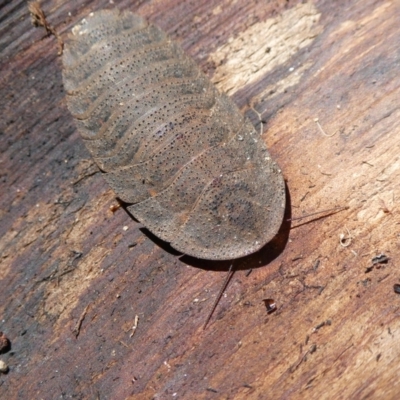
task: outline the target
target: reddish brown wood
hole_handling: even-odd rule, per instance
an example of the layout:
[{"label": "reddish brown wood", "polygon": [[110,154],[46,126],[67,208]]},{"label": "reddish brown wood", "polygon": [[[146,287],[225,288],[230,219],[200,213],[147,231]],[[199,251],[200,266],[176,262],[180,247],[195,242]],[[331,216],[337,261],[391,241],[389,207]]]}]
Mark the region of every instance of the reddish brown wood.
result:
[{"label": "reddish brown wood", "polygon": [[[179,398],[183,399],[396,398],[400,390],[398,361],[400,350],[399,296],[392,287],[400,282],[397,261],[400,257],[397,212],[400,180],[398,136],[399,102],[399,8],[396,1],[365,0],[317,1],[304,5],[296,1],[208,1],[120,2],[117,6],[137,12],[165,30],[185,48],[219,87],[227,89],[244,112],[257,124],[259,112],[265,122],[263,137],[284,173],[290,195],[287,214],[296,216],[345,204],[351,209],[305,225],[298,221],[283,226],[278,237],[259,253],[241,262],[206,331],[201,328],[230,263],[203,262],[179,255],[145,231],[121,208],[111,211],[118,204],[85,150],[66,107],[56,41],[31,25],[25,2],[17,0],[0,6],[0,133],[0,316],[0,329],[11,342],[11,351],[0,355],[11,371],[0,376],[0,398],[15,399],[64,397],[122,399]],[[110,6],[109,1],[65,2],[51,0],[42,5],[52,25],[63,35],[82,17],[95,10]],[[268,315],[263,299],[274,299],[278,310]],[[373,264],[372,259],[381,252],[390,258],[386,264]]]}]

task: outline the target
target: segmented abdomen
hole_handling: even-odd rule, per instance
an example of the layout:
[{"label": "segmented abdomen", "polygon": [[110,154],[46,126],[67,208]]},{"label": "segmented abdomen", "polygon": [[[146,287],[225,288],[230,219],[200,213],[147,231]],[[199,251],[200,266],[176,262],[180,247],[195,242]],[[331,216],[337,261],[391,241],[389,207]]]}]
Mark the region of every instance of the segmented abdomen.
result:
[{"label": "segmented abdomen", "polygon": [[263,142],[249,121],[243,118],[231,100],[219,92],[188,56],[159,29],[146,23],[142,18],[129,12],[98,11],[74,27],[66,42],[63,60],[63,78],[70,110],[87,147],[118,197],[131,204],[127,209],[152,232],[185,254],[207,259],[233,259],[255,252],[275,235],[282,221],[285,199],[283,178],[278,167],[271,159]]}]

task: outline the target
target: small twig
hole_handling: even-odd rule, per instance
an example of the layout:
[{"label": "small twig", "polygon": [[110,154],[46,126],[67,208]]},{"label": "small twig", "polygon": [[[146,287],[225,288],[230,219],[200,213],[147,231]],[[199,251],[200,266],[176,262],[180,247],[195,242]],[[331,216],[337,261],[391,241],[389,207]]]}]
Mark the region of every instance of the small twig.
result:
[{"label": "small twig", "polygon": [[298,361],[289,368],[289,372],[291,373],[295,372],[300,365],[307,359],[307,355],[310,354],[314,353],[317,349],[317,348],[316,344],[312,344],[309,348],[310,349],[306,350],[303,354],[300,354]]},{"label": "small twig", "polygon": [[89,172],[85,175],[80,176],[76,181],[71,182],[72,185],[76,185],[77,184],[83,180],[87,178],[95,175],[96,174],[102,172],[96,168],[96,170]]},{"label": "small twig", "polygon": [[362,161],[362,164],[366,164],[372,167],[373,167],[375,166],[370,163],[366,161]]},{"label": "small twig", "polygon": [[57,40],[58,45],[59,49],[58,51],[58,55],[62,55],[63,51],[64,43],[60,35],[56,31],[53,26],[48,23],[46,16],[39,3],[39,1],[33,1],[28,3],[28,7],[31,17],[32,24],[36,27],[43,27],[46,31],[48,35],[54,35]]},{"label": "small twig", "polygon": [[139,317],[140,316],[136,315],[134,320],[134,324],[131,329],[132,329],[132,331],[130,335],[130,338],[132,338],[135,333],[136,330],[138,325]]},{"label": "small twig", "polygon": [[73,334],[74,333],[76,338],[77,338],[80,332],[81,327],[82,323],[85,318],[87,311],[89,307],[89,304],[88,304],[83,311],[73,330]]},{"label": "small twig", "polygon": [[330,326],[332,323],[330,319],[327,320],[320,323],[316,326],[313,328],[312,333],[315,333],[316,332],[321,328],[327,325]]}]

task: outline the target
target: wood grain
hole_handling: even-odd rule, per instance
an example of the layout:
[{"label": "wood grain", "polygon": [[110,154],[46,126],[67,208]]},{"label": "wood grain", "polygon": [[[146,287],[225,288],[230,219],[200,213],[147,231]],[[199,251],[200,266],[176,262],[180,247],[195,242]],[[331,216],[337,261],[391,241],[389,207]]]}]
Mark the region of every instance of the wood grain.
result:
[{"label": "wood grain", "polygon": [[[399,6],[397,1],[351,0],[302,2],[208,1],[119,2],[118,7],[136,12],[162,28],[187,51],[220,88],[227,88],[236,103],[260,130],[258,113],[265,122],[262,137],[283,171],[288,189],[287,218],[348,204],[349,210],[306,224],[298,219],[284,224],[276,240],[238,266],[236,272],[206,331],[201,328],[230,263],[201,261],[181,256],[140,227],[122,208],[115,210],[116,201],[82,144],[66,106],[56,41],[31,25],[25,2],[17,0],[0,5],[0,134],[0,316],[0,330],[11,340],[11,351],[0,355],[10,368],[9,374],[0,375],[0,397],[10,399],[67,397],[113,399],[243,399],[321,399],[397,398],[400,389],[398,359],[400,355],[400,299],[392,287],[400,281],[397,265],[400,255],[397,211],[400,179],[399,142]],[[41,3],[51,23],[62,36],[88,12],[112,6],[106,1],[66,2],[51,0]],[[278,309],[269,315],[262,301],[267,298],[275,300]],[[382,253],[390,258],[386,264],[373,264],[372,258]]]}]

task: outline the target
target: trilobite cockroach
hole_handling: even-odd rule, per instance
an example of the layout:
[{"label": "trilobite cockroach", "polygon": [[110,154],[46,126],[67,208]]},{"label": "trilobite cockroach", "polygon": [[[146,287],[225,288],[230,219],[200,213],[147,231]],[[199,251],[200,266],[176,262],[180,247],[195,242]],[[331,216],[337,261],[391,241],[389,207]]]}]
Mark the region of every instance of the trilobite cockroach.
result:
[{"label": "trilobite cockroach", "polygon": [[67,95],[68,107],[74,118],[85,143],[107,181],[121,200],[130,204],[127,209],[153,233],[183,253],[203,259],[234,259],[255,252],[275,236],[282,222],[285,204],[284,181],[279,167],[271,158],[263,141],[250,122],[242,116],[232,101],[225,95],[220,93],[189,57],[159,29],[132,12],[106,11],[94,12],[75,26],[66,40],[63,61],[63,80]]}]

